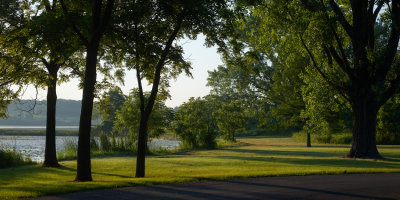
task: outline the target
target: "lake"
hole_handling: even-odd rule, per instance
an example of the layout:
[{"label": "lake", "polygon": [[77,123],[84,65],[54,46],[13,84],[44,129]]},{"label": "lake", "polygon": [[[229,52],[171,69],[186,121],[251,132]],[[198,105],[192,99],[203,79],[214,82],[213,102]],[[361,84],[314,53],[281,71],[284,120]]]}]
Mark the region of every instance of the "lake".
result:
[{"label": "lake", "polygon": [[[39,162],[43,162],[44,158],[45,144],[45,136],[0,136],[0,147],[8,149],[14,149],[20,152],[25,156],[30,157],[34,161]],[[160,147],[165,148],[172,149],[180,145],[180,141],[169,140],[165,140],[153,139],[149,145],[149,146],[154,147]],[[56,143],[57,151],[64,149],[64,142],[73,139],[78,140],[78,136],[56,136]]]},{"label": "lake", "polygon": [[[0,129],[46,129],[46,126],[28,126],[12,125],[0,125]],[[76,130],[80,127],[78,126],[56,126],[56,129],[65,129],[63,130],[67,129],[69,130],[72,129],[76,129]]]}]

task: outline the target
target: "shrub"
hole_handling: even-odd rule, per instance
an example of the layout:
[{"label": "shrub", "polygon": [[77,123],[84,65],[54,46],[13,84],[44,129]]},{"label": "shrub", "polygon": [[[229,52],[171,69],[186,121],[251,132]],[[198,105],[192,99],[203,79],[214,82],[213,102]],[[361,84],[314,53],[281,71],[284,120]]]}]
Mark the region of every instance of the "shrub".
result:
[{"label": "shrub", "polygon": [[77,157],[77,155],[78,143],[76,138],[69,138],[69,137],[63,139],[64,146],[62,150],[58,152],[57,153],[57,159],[60,160],[69,160],[76,159]]},{"label": "shrub", "polygon": [[109,139],[107,135],[103,132],[99,135],[100,145],[100,150],[106,152],[110,151],[111,149],[111,144]]},{"label": "shrub", "polygon": [[216,138],[218,135],[218,128],[216,122],[215,115],[213,111],[213,105],[206,99],[196,98],[191,98],[189,101],[183,104],[176,110],[174,120],[171,127],[172,131],[181,139],[183,148],[193,149],[196,148],[201,148],[212,149],[216,147]]},{"label": "shrub", "polygon": [[388,144],[386,145],[400,144],[400,122],[399,124],[400,116],[400,98],[396,97],[390,100],[379,110],[377,122],[377,133],[376,137],[377,141],[377,144]]},{"label": "shrub", "polygon": [[34,163],[31,159],[27,158],[24,158],[22,154],[21,153],[14,150],[2,149],[0,149],[0,160],[1,160],[0,164],[0,168],[14,167],[17,166],[29,164],[34,164]]}]

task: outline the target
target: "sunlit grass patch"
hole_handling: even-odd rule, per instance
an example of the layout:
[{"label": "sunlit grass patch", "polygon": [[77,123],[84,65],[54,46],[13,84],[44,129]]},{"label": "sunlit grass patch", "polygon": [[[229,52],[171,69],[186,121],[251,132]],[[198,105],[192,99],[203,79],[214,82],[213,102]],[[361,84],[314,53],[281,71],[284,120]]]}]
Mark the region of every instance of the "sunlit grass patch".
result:
[{"label": "sunlit grass patch", "polygon": [[390,159],[383,160],[349,159],[342,157],[349,151],[350,145],[316,145],[308,149],[304,144],[296,143],[290,138],[258,137],[260,138],[239,138],[237,146],[229,145],[217,150],[200,150],[174,154],[149,156],[146,160],[146,178],[134,178],[136,162],[136,158],[131,156],[92,158],[92,168],[93,182],[81,183],[73,182],[76,174],[76,161],[61,161],[63,167],[58,169],[44,168],[37,166],[25,166],[0,170],[0,199],[5,198],[33,197],[45,195],[93,189],[141,185],[146,185],[192,181],[217,180],[242,177],[295,175],[324,174],[363,173],[390,172],[400,172],[400,146],[378,146],[379,150],[383,156]]}]

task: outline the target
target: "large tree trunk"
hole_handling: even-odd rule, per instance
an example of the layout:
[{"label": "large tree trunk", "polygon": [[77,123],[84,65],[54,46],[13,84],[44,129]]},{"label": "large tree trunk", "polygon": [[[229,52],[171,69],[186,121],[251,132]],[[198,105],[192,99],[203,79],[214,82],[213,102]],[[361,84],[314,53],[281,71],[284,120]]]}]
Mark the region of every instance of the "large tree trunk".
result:
[{"label": "large tree trunk", "polygon": [[45,167],[59,167],[56,155],[56,112],[57,92],[56,94],[57,79],[58,67],[53,65],[48,68],[50,76],[50,85],[48,86],[47,97],[47,108],[46,131],[46,136],[45,155],[44,162],[42,166]]},{"label": "large tree trunk", "polygon": [[375,99],[373,95],[365,97],[359,97],[353,100],[352,105],[353,115],[352,119],[353,123],[353,133],[352,146],[348,155],[348,157],[361,158],[367,158],[380,159],[382,158],[377,149],[376,144],[376,131],[377,115],[379,108],[378,104]]},{"label": "large tree trunk", "polygon": [[94,92],[96,80],[96,67],[97,63],[98,43],[97,45],[89,46],[87,50],[86,65],[85,75],[84,80],[82,100],[82,105],[80,119],[79,130],[78,149],[77,168],[77,172],[76,181],[92,181],[91,170],[90,140],[91,126],[92,112],[93,108]]},{"label": "large tree trunk", "polygon": [[139,129],[138,148],[137,156],[136,171],[136,176],[137,178],[144,177],[145,175],[145,159],[147,147],[147,137],[148,121],[150,114],[151,113],[141,113],[140,127]]}]

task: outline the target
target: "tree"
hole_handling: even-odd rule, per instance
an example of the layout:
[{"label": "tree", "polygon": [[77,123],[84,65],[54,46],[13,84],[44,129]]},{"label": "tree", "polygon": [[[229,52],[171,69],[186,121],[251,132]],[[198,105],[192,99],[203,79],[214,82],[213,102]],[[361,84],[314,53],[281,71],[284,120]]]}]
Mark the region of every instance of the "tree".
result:
[{"label": "tree", "polygon": [[[77,167],[77,172],[76,181],[92,181],[91,170],[90,147],[90,143],[91,121],[96,80],[96,67],[98,63],[98,56],[101,40],[108,25],[114,8],[114,0],[95,0],[87,2],[73,1],[64,2],[64,0],[60,0],[60,1],[65,17],[86,48],[86,60],[83,87],[82,104],[79,128],[78,150]],[[89,7],[91,9],[84,10]],[[82,20],[75,21],[80,18]]]},{"label": "tree", "polygon": [[[400,2],[396,0],[390,1],[334,1],[295,0],[286,2],[278,1],[263,1],[259,7],[252,9],[262,22],[261,28],[268,27],[269,31],[261,33],[258,28],[254,28],[253,41],[263,46],[271,40],[293,40],[292,46],[301,46],[303,50],[303,55],[308,56],[312,67],[330,86],[350,104],[353,114],[353,142],[348,156],[360,158],[381,158],[376,146],[376,119],[379,108],[392,96],[398,91],[400,77],[398,73],[399,63],[398,47],[400,26]],[[385,2],[387,7],[383,10]]]},{"label": "tree", "polygon": [[[19,31],[25,26],[24,14],[21,8],[21,2],[10,0],[1,1],[0,8],[0,79],[0,117],[7,117],[7,106],[18,97],[21,90],[21,86],[30,82],[30,78],[32,74],[31,68],[28,68],[33,62],[31,58],[23,55],[25,52],[16,51],[14,46],[18,46],[24,41],[11,39],[17,36]],[[12,88],[13,85],[18,86],[16,90]]]},{"label": "tree", "polygon": [[[133,89],[131,93],[121,107],[116,113],[116,121],[113,128],[120,131],[120,132],[124,132],[124,130],[128,130],[130,137],[137,146],[138,138],[138,132],[140,124],[140,106],[141,102],[137,94],[137,89]],[[172,109],[168,108],[158,97],[155,103],[154,108],[150,116],[148,127],[148,131],[147,135],[149,139],[158,137],[166,132],[170,122],[171,122],[173,113]],[[145,101],[147,101],[150,94],[145,92]]]},{"label": "tree", "polygon": [[[5,39],[2,44],[9,52],[13,52],[14,56],[19,56],[26,60],[30,60],[29,65],[25,64],[22,68],[25,73],[16,79],[29,79],[29,82],[23,81],[19,81],[20,83],[24,82],[25,84],[32,83],[37,87],[44,86],[48,87],[47,100],[46,139],[45,153],[43,167],[58,167],[59,165],[56,156],[56,142],[55,138],[56,112],[56,105],[57,97],[56,90],[57,82],[68,80],[68,76],[64,74],[59,75],[59,71],[68,67],[76,71],[79,66],[79,57],[74,56],[74,53],[79,50],[79,46],[71,35],[72,33],[63,19],[57,16],[62,12],[59,6],[56,2],[43,1],[39,4],[34,1],[30,2],[29,1],[18,4],[13,12],[17,13],[21,13],[19,19],[10,15],[13,24],[8,22],[7,31],[2,34]],[[13,77],[11,69],[6,76]],[[8,64],[14,61],[8,60]],[[34,72],[28,74],[28,70]],[[8,5],[13,3],[7,1]]]},{"label": "tree", "polygon": [[80,48],[72,31],[68,26],[65,20],[59,16],[62,12],[60,7],[57,3],[57,1],[52,2],[52,4],[48,1],[43,1],[43,5],[44,9],[40,16],[34,18],[31,27],[30,35],[34,35],[38,38],[34,42],[35,51],[44,52],[37,56],[45,67],[47,71],[47,80],[45,84],[47,87],[47,106],[46,129],[46,138],[45,157],[43,165],[45,167],[58,167],[59,165],[56,156],[56,113],[57,93],[56,91],[57,83],[68,80],[69,76],[62,74],[59,75],[59,71],[66,68],[70,68],[74,71],[78,71],[79,69],[80,56],[73,56]]},{"label": "tree", "polygon": [[115,122],[117,119],[117,111],[121,109],[122,108],[127,97],[123,94],[120,88],[116,87],[112,88],[102,96],[102,98],[98,103],[99,109],[101,113],[101,124],[96,128],[103,132],[108,133],[112,133]]},{"label": "tree", "polygon": [[307,146],[311,146],[310,141],[310,134],[320,134],[323,127],[327,134],[331,134],[331,130],[336,130],[344,125],[343,121],[347,109],[341,99],[337,97],[335,92],[330,91],[329,85],[312,69],[308,67],[309,57],[302,55],[302,47],[297,45],[291,37],[284,40],[278,40],[273,37],[265,42],[260,42],[259,38],[263,37],[264,32],[258,31],[260,27],[270,27],[262,24],[262,20],[258,19],[252,12],[245,14],[238,14],[239,18],[236,22],[228,47],[224,53],[224,66],[220,66],[216,71],[210,72],[209,85],[213,87],[212,92],[225,97],[231,96],[235,99],[240,99],[252,107],[255,116],[259,119],[259,123],[270,128],[289,128],[293,129],[304,128],[309,138]]},{"label": "tree", "polygon": [[[183,49],[173,42],[177,39],[186,35],[190,38],[194,38],[201,32],[208,36],[208,42],[211,43],[216,40],[217,32],[218,28],[222,28],[223,24],[220,19],[221,15],[220,11],[226,8],[226,2],[221,0],[215,1],[206,0],[196,1],[164,1],[129,1],[124,4],[126,9],[118,10],[121,22],[115,28],[115,32],[120,36],[116,37],[121,39],[119,45],[122,45],[124,54],[126,57],[122,59],[127,61],[128,67],[136,71],[136,78],[138,82],[138,95],[141,103],[140,108],[140,121],[136,173],[136,177],[145,177],[145,155],[147,147],[147,136],[148,124],[159,89],[165,94],[169,77],[176,77],[184,71],[189,74],[190,64],[183,59]],[[151,93],[146,102],[142,85],[142,79],[147,79],[152,86]]]},{"label": "tree", "polygon": [[246,70],[241,69],[240,66],[234,65],[229,65],[229,67],[219,66],[217,70],[209,71],[208,81],[207,85],[211,87],[210,95],[207,99],[213,102],[218,107],[214,107],[216,122],[223,138],[228,141],[235,141],[235,133],[237,130],[246,128],[248,119],[255,116],[252,115],[254,106],[253,91],[249,90],[248,86]]},{"label": "tree", "polygon": [[172,128],[175,133],[182,141],[184,147],[192,149],[195,148],[200,148],[211,149],[216,147],[216,142],[215,140],[218,135],[218,129],[216,120],[215,116],[216,104],[210,98],[210,96],[206,96],[205,98],[190,98],[188,102],[186,102],[179,106],[175,113],[174,120],[172,124]]}]

